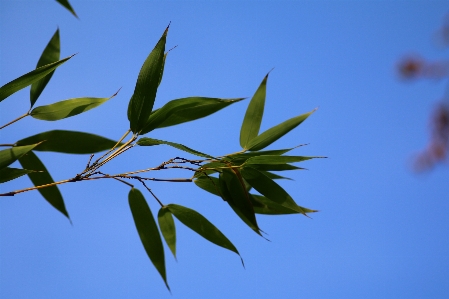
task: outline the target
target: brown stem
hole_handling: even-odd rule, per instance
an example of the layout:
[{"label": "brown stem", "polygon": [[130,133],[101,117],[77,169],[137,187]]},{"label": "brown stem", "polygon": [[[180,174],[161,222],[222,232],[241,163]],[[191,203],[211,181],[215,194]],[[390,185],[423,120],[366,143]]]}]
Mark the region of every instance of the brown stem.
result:
[{"label": "brown stem", "polygon": [[6,124],[1,127],[0,126],[0,130],[16,122],[29,115],[30,115],[28,111],[27,113],[21,116]]}]

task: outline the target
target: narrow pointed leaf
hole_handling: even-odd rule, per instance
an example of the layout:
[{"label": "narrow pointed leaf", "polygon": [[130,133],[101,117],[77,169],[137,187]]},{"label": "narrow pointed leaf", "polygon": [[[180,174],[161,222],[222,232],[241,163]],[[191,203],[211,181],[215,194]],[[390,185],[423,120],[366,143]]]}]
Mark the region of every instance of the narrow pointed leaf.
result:
[{"label": "narrow pointed leaf", "polygon": [[260,171],[278,171],[297,170],[302,170],[306,168],[304,168],[298,167],[294,165],[288,164],[252,164],[251,167]]},{"label": "narrow pointed leaf", "polygon": [[8,181],[13,180],[27,174],[34,172],[33,170],[21,169],[5,167],[6,168],[0,169],[0,183],[4,183]]},{"label": "narrow pointed leaf", "polygon": [[255,212],[255,213],[259,214],[272,215],[296,214],[301,213],[297,211],[290,208],[285,207],[263,196],[252,194],[251,193],[251,197]]},{"label": "narrow pointed leaf", "polygon": [[14,147],[0,151],[0,169],[4,168],[8,166],[17,160],[37,146],[39,144],[31,144],[33,145],[20,146]]},{"label": "narrow pointed leaf", "polygon": [[128,106],[128,118],[130,122],[130,127],[133,133],[140,133],[146,124],[151,114],[156,96],[158,86],[161,79],[166,39],[168,28],[167,27],[162,36],[154,48],[145,61],[139,73],[134,92]]},{"label": "narrow pointed leaf", "polygon": [[300,124],[312,114],[315,110],[292,118],[276,126],[269,129],[250,141],[245,147],[248,150],[253,151],[257,151],[262,149],[268,146],[283,136],[296,127]]},{"label": "narrow pointed leaf", "polygon": [[280,186],[275,182],[256,169],[249,167],[244,167],[241,171],[244,178],[253,188],[266,197],[274,202],[283,206],[294,210],[305,215],[308,213],[315,212],[317,211],[298,206],[288,193]]},{"label": "narrow pointed leaf", "polygon": [[41,106],[35,108],[29,113],[32,117],[37,119],[49,121],[54,121],[59,120],[77,115],[92,109],[99,106],[115,96],[114,94],[112,97],[106,98],[76,98],[60,101],[49,105]]},{"label": "narrow pointed leaf", "polygon": [[239,179],[236,173],[232,170],[228,169],[224,169],[219,177],[219,182],[220,192],[224,198],[242,220],[253,230],[260,235],[260,229],[258,226],[253,207],[250,200],[249,195],[243,183]]},{"label": "narrow pointed leaf", "polygon": [[308,160],[316,158],[322,158],[324,157],[304,156],[282,156],[268,155],[264,155],[262,156],[258,156],[250,158],[246,161],[246,164],[283,164],[299,162]]},{"label": "narrow pointed leaf", "polygon": [[159,79],[158,86],[158,88],[162,80],[165,67],[166,58],[167,58],[168,53],[169,52],[165,53],[163,59],[162,66]]},{"label": "narrow pointed leaf", "polygon": [[[47,45],[42,54],[37,64],[36,68],[38,68],[57,61],[60,59],[60,42],[59,29],[57,29],[55,33]],[[53,71],[47,75],[43,78],[36,82],[31,85],[30,93],[30,97],[31,107],[33,107],[38,98],[55,72]]]},{"label": "narrow pointed leaf", "polygon": [[72,13],[77,19],[78,17],[74,10],[70,4],[68,0],[55,0],[59,3]]},{"label": "narrow pointed leaf", "polygon": [[151,261],[162,277],[168,289],[170,289],[167,282],[166,273],[164,251],[162,241],[154,217],[143,195],[138,189],[132,188],[129,193],[129,203],[138,234],[146,252]]},{"label": "narrow pointed leaf", "polygon": [[154,111],[150,116],[141,134],[145,134],[157,128],[161,128],[176,125],[205,117],[214,113],[232,104],[243,100],[243,98],[229,99],[212,98],[202,97],[190,97],[186,98],[177,99],[170,101],[160,108]]},{"label": "narrow pointed leaf", "polygon": [[280,179],[293,180],[290,178],[286,177],[275,174],[268,171],[259,171],[268,177],[269,178],[274,180],[275,179]]},{"label": "narrow pointed leaf", "polygon": [[[54,181],[46,168],[39,158],[31,151],[19,159],[19,161],[23,168],[38,171],[38,172],[29,173],[28,175],[34,186],[39,186],[54,183]],[[44,188],[37,189],[45,199],[48,202],[56,209],[64,215],[70,220],[70,218],[65,206],[63,198],[57,186],[56,185]]]},{"label": "narrow pointed leaf", "polygon": [[167,207],[163,207],[159,210],[158,215],[158,221],[160,229],[165,240],[167,244],[176,259],[176,233],[175,224],[172,215]]},{"label": "narrow pointed leaf", "polygon": [[14,93],[38,81],[47,75],[52,72],[58,67],[74,56],[72,55],[56,62],[45,65],[34,70],[0,87],[0,102],[2,101]]},{"label": "narrow pointed leaf", "polygon": [[182,223],[194,231],[207,240],[217,245],[234,252],[241,257],[237,249],[221,231],[217,228],[203,216],[199,213],[191,209],[179,205],[173,204],[169,204],[167,207],[174,216]]},{"label": "narrow pointed leaf", "polygon": [[244,119],[241,127],[240,136],[240,144],[244,149],[248,143],[253,139],[258,136],[262,120],[264,110],[266,94],[266,86],[268,77],[268,73],[264,78],[254,95],[250,102],[246,111]]},{"label": "narrow pointed leaf", "polygon": [[143,146],[151,146],[163,144],[171,146],[197,156],[215,159],[211,156],[192,149],[184,145],[172,142],[166,141],[150,138],[145,137],[140,139],[137,142],[138,145]]},{"label": "narrow pointed leaf", "polygon": [[100,136],[88,133],[73,131],[57,130],[53,130],[31,136],[18,141],[15,145],[27,145],[44,141],[34,148],[35,151],[44,151],[74,154],[90,154],[110,149],[118,142]]}]

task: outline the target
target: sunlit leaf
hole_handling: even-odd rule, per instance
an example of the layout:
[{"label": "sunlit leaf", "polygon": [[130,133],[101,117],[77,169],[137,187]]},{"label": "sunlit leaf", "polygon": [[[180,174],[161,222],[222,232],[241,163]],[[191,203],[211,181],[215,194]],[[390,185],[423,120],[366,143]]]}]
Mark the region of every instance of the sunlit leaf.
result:
[{"label": "sunlit leaf", "polygon": [[139,73],[134,92],[128,106],[128,118],[130,122],[130,127],[133,133],[140,133],[145,126],[152,111],[156,95],[162,72],[166,39],[168,28],[167,27],[162,36],[154,48],[145,61]]},{"label": "sunlit leaf", "polygon": [[244,149],[248,143],[253,139],[258,136],[262,120],[264,110],[266,94],[266,86],[268,77],[268,73],[264,78],[254,95],[250,102],[246,111],[244,119],[241,127],[240,136],[240,144]]},{"label": "sunlit leaf", "polygon": [[31,145],[12,147],[8,149],[2,150],[0,152],[0,169],[4,168],[8,166],[17,160],[37,146],[39,144],[33,144]]},{"label": "sunlit leaf", "polygon": [[150,116],[141,134],[145,134],[157,128],[172,126],[202,118],[214,113],[232,104],[243,100],[243,98],[229,99],[225,99],[201,97],[190,97],[186,98],[177,99],[170,101],[160,108],[154,111]]},{"label": "sunlit leaf", "polygon": [[92,109],[99,106],[107,101],[116,95],[115,93],[114,95],[108,98],[76,98],[60,101],[49,105],[41,106],[35,108],[29,113],[32,117],[37,119],[49,121],[55,121],[74,116]]},{"label": "sunlit leaf", "polygon": [[171,146],[184,151],[200,157],[213,158],[211,159],[215,158],[211,156],[192,149],[184,145],[172,142],[166,141],[150,138],[145,137],[140,139],[135,143],[141,146],[151,146],[163,144]]},{"label": "sunlit leaf", "polygon": [[129,193],[129,203],[138,234],[146,252],[151,261],[162,277],[168,289],[169,289],[166,276],[165,262],[164,251],[161,237],[152,213],[143,195],[138,189],[132,188]]},{"label": "sunlit leaf", "polygon": [[34,70],[0,87],[0,102],[2,101],[14,93],[38,81],[47,75],[52,72],[58,67],[74,56],[72,55],[56,62],[45,65]]},{"label": "sunlit leaf", "polygon": [[4,183],[8,181],[13,180],[27,174],[34,172],[33,170],[21,169],[5,167],[6,168],[0,169],[0,183]]},{"label": "sunlit leaf", "polygon": [[256,190],[263,195],[274,202],[283,206],[294,210],[305,215],[308,213],[315,212],[317,211],[298,206],[288,193],[280,186],[275,182],[256,169],[249,167],[244,167],[241,171],[242,175],[247,182]]},{"label": "sunlit leaf", "polygon": [[169,204],[167,207],[174,216],[182,223],[200,235],[207,240],[217,245],[234,252],[240,256],[239,252],[236,248],[223,233],[210,222],[203,216],[199,213],[193,210],[179,205],[173,204]]},{"label": "sunlit leaf", "polygon": [[269,129],[253,139],[246,145],[245,149],[252,151],[257,151],[262,149],[268,146],[283,136],[296,127],[300,124],[312,114],[315,110],[290,119]]},{"label": "sunlit leaf", "polygon": [[158,221],[160,229],[165,240],[167,244],[176,259],[176,233],[175,224],[171,213],[168,208],[164,207],[163,207],[159,210],[158,215]]},{"label": "sunlit leaf", "polygon": [[258,234],[260,235],[260,229],[258,226],[253,207],[247,191],[244,184],[233,170],[227,169],[223,169],[223,170],[219,177],[219,181],[220,193],[225,201],[229,204],[240,218],[252,229]]},{"label": "sunlit leaf", "polygon": [[[38,68],[57,61],[60,59],[60,42],[59,29],[57,29],[55,33],[47,45],[42,54],[37,64],[36,68]],[[31,107],[33,106],[51,78],[55,71],[53,71],[40,80],[36,82],[31,85],[30,93],[30,97]]]},{"label": "sunlit leaf", "polygon": [[81,132],[60,130],[53,130],[34,135],[23,139],[16,142],[16,145],[26,145],[44,141],[33,149],[36,151],[46,151],[73,154],[90,154],[106,150],[112,148],[117,142],[94,134]]},{"label": "sunlit leaf", "polygon": [[74,10],[70,4],[68,0],[55,0],[62,5],[68,10],[77,18],[78,18],[78,17]]},{"label": "sunlit leaf", "polygon": [[[23,168],[38,171],[38,172],[29,173],[28,176],[35,186],[39,186],[54,183],[54,181],[46,168],[39,158],[31,151],[19,159],[19,161]],[[63,198],[57,186],[53,184],[53,186],[37,189],[41,194],[53,207],[59,211],[64,215],[70,220],[70,218],[65,206]]]}]

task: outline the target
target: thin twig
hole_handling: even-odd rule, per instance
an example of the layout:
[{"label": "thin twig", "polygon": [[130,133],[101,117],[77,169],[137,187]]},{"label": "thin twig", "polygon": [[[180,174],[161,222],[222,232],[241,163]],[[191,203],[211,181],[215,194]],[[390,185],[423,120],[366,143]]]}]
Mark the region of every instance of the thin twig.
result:
[{"label": "thin twig", "polygon": [[21,116],[6,124],[1,127],[0,126],[0,130],[16,122],[29,115],[31,114],[28,111],[27,113]]}]

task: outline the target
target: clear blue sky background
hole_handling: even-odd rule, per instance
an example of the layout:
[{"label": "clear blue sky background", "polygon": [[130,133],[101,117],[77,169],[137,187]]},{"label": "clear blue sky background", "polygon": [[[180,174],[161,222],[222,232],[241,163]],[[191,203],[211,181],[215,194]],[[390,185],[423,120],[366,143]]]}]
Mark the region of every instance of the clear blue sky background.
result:
[{"label": "clear blue sky background", "polygon": [[[170,21],[167,48],[179,45],[168,57],[163,81],[157,95],[156,108],[175,98],[196,95],[227,98],[252,96],[265,74],[274,67],[268,82],[266,112],[262,126],[264,130],[286,119],[319,107],[318,111],[299,127],[270,148],[283,148],[310,143],[294,152],[299,155],[324,155],[330,158],[303,162],[309,170],[290,174],[295,180],[281,183],[300,205],[320,210],[309,219],[302,216],[258,217],[261,228],[268,233],[269,242],[256,235],[239,220],[223,201],[189,184],[153,183],[151,187],[164,203],[178,203],[198,210],[220,229],[237,247],[245,261],[245,270],[235,254],[211,244],[178,223],[178,262],[166,251],[168,281],[172,289],[171,296],[147,257],[136,233],[127,200],[128,186],[110,181],[68,184],[61,187],[73,224],[55,210],[35,191],[0,200],[0,298],[449,298],[449,199],[448,168],[440,166],[429,173],[417,175],[410,168],[413,155],[426,146],[429,138],[429,115],[444,93],[445,81],[402,82],[396,72],[397,63],[405,54],[418,53],[432,60],[447,58],[448,51],[435,46],[433,37],[449,10],[448,2],[439,1],[353,1],[343,2],[231,1],[70,1],[81,19],[76,19],[55,1],[1,1],[0,7],[0,85],[4,84],[34,68],[43,49],[59,25],[61,35],[61,57],[79,54],[58,69],[36,105],[43,105],[69,98],[87,96],[108,97],[122,87],[118,96],[99,108],[78,116],[57,122],[45,122],[29,118],[1,131],[1,143],[9,143],[37,133],[57,128],[91,132],[117,140],[129,127],[126,111],[142,63]],[[239,130],[249,99],[199,121],[156,131],[152,137],[178,142],[217,156],[239,150]],[[152,148],[137,148],[116,160],[105,170],[115,173],[156,166],[160,162],[178,155],[178,151],[161,146]],[[83,169],[89,157],[38,153],[56,180],[69,178]],[[29,92],[28,88],[1,102],[0,119],[2,124],[26,112],[29,106]],[[2,192],[31,186],[29,179],[25,177],[0,187]],[[146,194],[153,212],[159,205]]]}]

